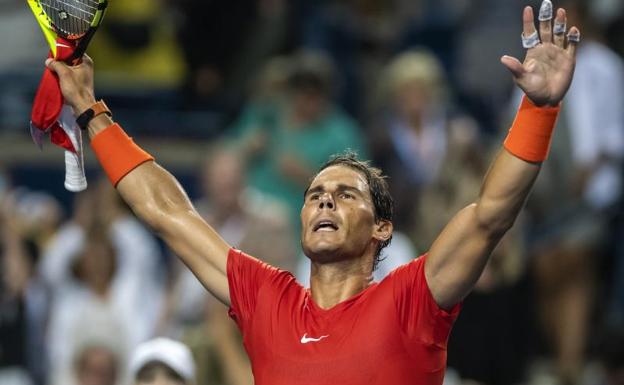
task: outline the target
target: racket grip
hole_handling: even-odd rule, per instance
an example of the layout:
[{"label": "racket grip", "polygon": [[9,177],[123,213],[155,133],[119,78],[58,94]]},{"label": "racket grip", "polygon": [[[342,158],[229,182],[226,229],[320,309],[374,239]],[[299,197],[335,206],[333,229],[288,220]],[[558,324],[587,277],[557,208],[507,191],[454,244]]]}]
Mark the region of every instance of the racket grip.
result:
[{"label": "racket grip", "polygon": [[61,115],[61,125],[71,141],[76,151],[75,153],[70,151],[65,151],[64,155],[65,159],[65,180],[64,185],[67,190],[73,192],[79,192],[87,189],[87,182],[84,170],[83,148],[82,135],[80,128],[77,126],[71,110],[68,106],[64,106]]},{"label": "racket grip", "polygon": [[87,187],[87,182],[84,170],[84,165],[82,157],[82,153],[76,154],[70,151],[65,151],[65,180],[64,185],[67,190],[73,192],[79,192],[85,190]]}]

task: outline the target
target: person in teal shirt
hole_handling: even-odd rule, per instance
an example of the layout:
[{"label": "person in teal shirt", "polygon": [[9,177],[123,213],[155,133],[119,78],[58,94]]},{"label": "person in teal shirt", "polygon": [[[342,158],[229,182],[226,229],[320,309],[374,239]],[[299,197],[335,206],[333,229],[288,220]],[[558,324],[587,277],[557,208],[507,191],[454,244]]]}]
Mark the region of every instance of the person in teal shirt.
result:
[{"label": "person in teal shirt", "polygon": [[279,92],[264,93],[265,97],[259,98],[249,104],[233,127],[238,143],[246,154],[249,165],[249,174],[248,181],[250,185],[263,192],[283,201],[288,206],[293,225],[299,226],[299,213],[302,203],[302,194],[315,170],[331,156],[350,150],[357,153],[363,158],[367,156],[360,130],[356,122],[337,106],[332,99],[333,69],[326,57],[320,54],[307,52],[296,55],[285,64],[283,58],[279,63],[280,71],[265,71],[278,77],[282,76],[284,81]]}]

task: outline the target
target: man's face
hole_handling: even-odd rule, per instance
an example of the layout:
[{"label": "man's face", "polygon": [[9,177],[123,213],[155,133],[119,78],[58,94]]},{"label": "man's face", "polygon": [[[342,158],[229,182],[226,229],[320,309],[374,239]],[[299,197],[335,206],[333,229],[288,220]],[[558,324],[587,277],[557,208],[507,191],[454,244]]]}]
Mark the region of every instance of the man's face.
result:
[{"label": "man's face", "polygon": [[203,177],[203,187],[205,192],[209,195],[215,206],[225,210],[229,210],[236,206],[244,186],[244,169],[242,159],[232,152],[222,151],[215,155],[212,159],[211,163],[206,166]]},{"label": "man's face", "polygon": [[134,385],[187,385],[186,383],[177,379],[172,378],[168,376],[163,372],[157,372],[151,379],[144,381],[136,381]]},{"label": "man's face", "polygon": [[175,371],[164,364],[160,363],[153,365],[148,365],[139,371],[134,381],[134,385],[187,385],[187,382],[178,375]]},{"label": "man's face", "polygon": [[333,262],[363,256],[370,244],[375,230],[374,206],[372,201],[368,184],[364,176],[357,171],[347,166],[336,165],[327,168],[317,175],[312,182],[304,200],[304,204],[301,212],[302,228],[301,236],[304,253],[312,260],[316,262]]},{"label": "man's face", "polygon": [[430,96],[425,85],[418,81],[411,81],[399,88],[396,93],[395,98],[395,105],[401,115],[405,118],[410,120],[415,119],[421,119],[425,113],[430,103]]},{"label": "man's face", "polygon": [[296,116],[300,122],[307,123],[315,121],[321,117],[326,109],[328,102],[327,98],[321,91],[313,89],[297,89],[292,92],[291,97],[292,107]]},{"label": "man's face", "polygon": [[117,366],[116,359],[113,353],[105,349],[93,347],[88,349],[81,355],[77,369],[77,380],[80,385],[113,385],[116,383],[117,371]]},{"label": "man's face", "polygon": [[109,286],[116,272],[116,260],[115,251],[112,247],[106,240],[98,239],[94,239],[89,241],[84,252],[78,261],[78,272],[81,279],[90,286],[100,288]]}]

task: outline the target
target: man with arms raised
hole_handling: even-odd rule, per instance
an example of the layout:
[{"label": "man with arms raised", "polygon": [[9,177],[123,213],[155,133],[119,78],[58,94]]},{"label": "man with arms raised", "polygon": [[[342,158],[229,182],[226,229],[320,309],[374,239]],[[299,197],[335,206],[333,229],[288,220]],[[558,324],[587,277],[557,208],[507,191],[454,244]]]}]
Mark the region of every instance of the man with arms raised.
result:
[{"label": "man with arms raised", "polygon": [[498,240],[512,225],[526,198],[546,156],[559,105],[571,82],[580,32],[574,27],[566,33],[564,9],[558,10],[553,24],[553,9],[549,0],[544,0],[539,13],[539,34],[535,27],[533,11],[529,6],[523,10],[523,44],[528,50],[524,63],[505,55],[501,60],[526,94],[505,144],[489,170],[478,198],[453,218],[431,247],[428,254],[397,269],[379,283],[371,283],[371,274],[381,248],[388,244],[392,234],[392,201],[381,173],[348,155],[329,162],[313,179],[306,192],[301,212],[303,249],[312,262],[310,291],[300,287],[290,274],[269,266],[231,247],[197,214],[177,181],[133,142],[94,99],[92,62],[88,58],[79,66],[71,68],[50,60],[47,65],[59,74],[64,97],[73,107],[79,123],[88,129],[93,149],[112,182],[137,215],[154,229],[181,258],[208,290],[230,308],[230,314],[240,327],[257,384],[441,384],[445,369],[447,339],[461,301],[472,289]]}]

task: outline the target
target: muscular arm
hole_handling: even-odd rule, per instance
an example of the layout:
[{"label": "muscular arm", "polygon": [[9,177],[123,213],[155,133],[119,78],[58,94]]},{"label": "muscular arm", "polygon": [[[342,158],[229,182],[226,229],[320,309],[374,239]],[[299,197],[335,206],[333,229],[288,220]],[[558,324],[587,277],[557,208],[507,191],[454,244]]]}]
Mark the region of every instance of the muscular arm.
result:
[{"label": "muscular arm", "polygon": [[438,237],[431,247],[425,268],[427,281],[437,303],[444,308],[449,308],[468,294],[480,276],[488,260],[490,254],[501,238],[513,224],[527,197],[540,169],[539,165],[523,161],[503,149],[496,158],[487,174],[477,201],[460,211],[449,223]]},{"label": "muscular arm", "polygon": [[[230,247],[197,213],[183,189],[172,175],[153,161],[148,161],[135,168],[122,178],[116,186],[117,190],[136,215],[156,232],[193,272],[204,286],[224,304],[229,305],[230,300],[226,269],[228,252]],[[48,61],[46,64],[59,75],[61,89],[66,102],[72,106],[76,115],[91,107],[95,101],[93,94],[93,62],[86,55],[81,65],[69,67],[60,62]],[[114,122],[103,113],[91,121],[88,128],[91,139]]]},{"label": "muscular arm", "polygon": [[117,190],[136,215],[153,229],[182,260],[191,270],[205,287],[223,303],[229,306],[229,292],[226,271],[227,255],[230,247],[200,216],[193,207],[186,194],[175,178],[155,162],[150,161],[140,165],[123,178],[117,185]]},{"label": "muscular arm", "polygon": [[[445,228],[433,244],[428,255],[425,273],[429,287],[437,303],[444,308],[449,308],[463,299],[471,290],[481,274],[492,251],[506,231],[512,226],[528,195],[540,169],[540,165],[520,160],[503,148],[496,158],[488,172],[477,200],[458,213]],[[564,34],[553,35],[551,19],[539,22],[540,44],[528,50],[524,63],[520,63],[517,59],[505,56],[500,60],[511,72],[516,83],[533,103],[539,106],[554,106],[559,104],[570,85],[574,68],[577,39],[570,38],[567,43]],[[523,35],[530,36],[535,30],[533,11],[530,7],[525,7],[523,15]],[[558,9],[556,21],[563,24],[566,20],[565,10]],[[567,35],[579,37],[580,33],[576,27],[572,27]],[[540,11],[552,10],[552,5],[545,0]]]}]

